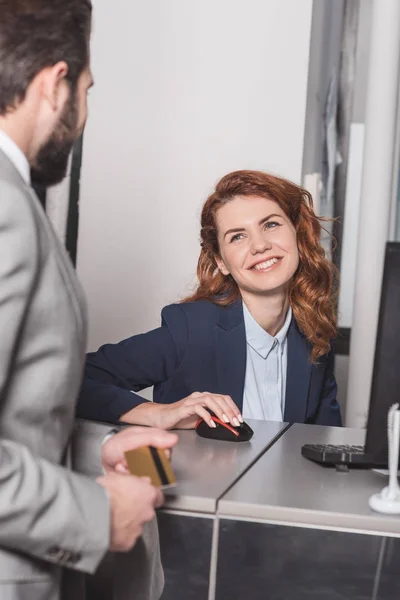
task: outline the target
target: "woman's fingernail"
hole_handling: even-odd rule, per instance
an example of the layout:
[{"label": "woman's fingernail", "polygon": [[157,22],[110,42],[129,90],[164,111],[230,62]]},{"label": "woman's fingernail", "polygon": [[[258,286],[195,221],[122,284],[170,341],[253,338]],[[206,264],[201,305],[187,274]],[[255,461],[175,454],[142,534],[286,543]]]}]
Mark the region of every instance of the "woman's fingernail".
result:
[{"label": "woman's fingernail", "polygon": [[233,424],[237,427],[241,426],[240,425],[240,424],[237,418],[235,418],[237,417],[233,418]]},{"label": "woman's fingernail", "polygon": [[239,414],[238,417],[239,422],[242,423],[244,422],[243,418],[241,414]]},{"label": "woman's fingernail", "polygon": [[216,423],[212,420],[210,420],[210,425],[212,428],[216,428]]},{"label": "woman's fingernail", "polygon": [[222,415],[222,417],[225,423],[229,423],[229,419],[225,413]]}]

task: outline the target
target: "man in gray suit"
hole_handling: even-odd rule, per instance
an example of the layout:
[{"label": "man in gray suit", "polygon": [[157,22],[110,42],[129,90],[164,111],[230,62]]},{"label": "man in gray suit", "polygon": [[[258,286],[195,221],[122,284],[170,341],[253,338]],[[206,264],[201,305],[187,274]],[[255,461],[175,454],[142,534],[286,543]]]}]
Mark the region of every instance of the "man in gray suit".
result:
[{"label": "man in gray suit", "polygon": [[80,453],[78,462],[81,472],[101,474],[101,461],[105,474],[95,480],[67,469],[64,465],[71,460],[70,444],[74,421],[75,402],[80,384],[86,341],[86,320],[83,296],[68,258],[48,222],[31,186],[31,176],[44,185],[55,184],[65,176],[68,157],[74,140],[82,131],[86,117],[86,94],[92,82],[89,64],[89,45],[91,14],[90,0],[0,0],[0,588],[0,600],[59,600],[64,567],[93,573],[107,550],[129,551],[140,537],[144,524],[154,519],[154,508],[162,502],[162,495],[147,481],[124,474],[124,450],[143,445],[170,447],[176,442],[176,435],[156,430],[136,428],[116,433],[101,446],[105,428],[88,432],[82,427],[76,427],[75,439],[97,465],[89,469]]}]

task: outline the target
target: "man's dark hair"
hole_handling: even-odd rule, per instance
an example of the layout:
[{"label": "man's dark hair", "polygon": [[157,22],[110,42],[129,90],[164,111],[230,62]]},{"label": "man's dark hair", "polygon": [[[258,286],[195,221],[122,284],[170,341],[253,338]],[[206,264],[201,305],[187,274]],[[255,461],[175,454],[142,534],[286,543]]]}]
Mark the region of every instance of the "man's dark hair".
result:
[{"label": "man's dark hair", "polygon": [[28,87],[40,71],[64,60],[68,66],[67,79],[73,91],[81,74],[89,63],[89,43],[92,11],[91,0],[0,0],[0,115],[4,115],[24,100]]}]

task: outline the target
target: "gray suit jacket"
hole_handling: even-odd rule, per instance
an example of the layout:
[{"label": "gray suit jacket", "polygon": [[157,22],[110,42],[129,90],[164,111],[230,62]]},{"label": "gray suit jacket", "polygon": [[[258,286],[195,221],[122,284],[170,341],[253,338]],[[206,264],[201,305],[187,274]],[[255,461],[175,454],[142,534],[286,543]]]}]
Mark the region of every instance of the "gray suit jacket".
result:
[{"label": "gray suit jacket", "polygon": [[[58,599],[62,567],[74,568],[80,571],[93,572],[101,560],[109,544],[109,504],[105,491],[94,480],[75,473],[61,466],[65,461],[74,422],[75,403],[80,383],[86,340],[86,323],[83,298],[71,264],[49,223],[35,195],[6,156],[0,151],[0,598],[4,600],[25,599]],[[100,449],[100,437],[94,443]]]}]

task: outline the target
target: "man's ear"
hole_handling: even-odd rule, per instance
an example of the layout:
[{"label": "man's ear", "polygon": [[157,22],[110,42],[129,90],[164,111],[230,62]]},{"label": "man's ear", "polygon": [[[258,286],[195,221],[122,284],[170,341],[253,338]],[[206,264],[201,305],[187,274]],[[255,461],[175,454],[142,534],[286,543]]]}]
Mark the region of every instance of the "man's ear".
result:
[{"label": "man's ear", "polygon": [[45,69],[39,74],[40,80],[40,87],[42,95],[48,102],[54,112],[60,112],[68,98],[69,88],[66,78],[68,71],[68,66],[66,62],[61,61],[50,67]]},{"label": "man's ear", "polygon": [[215,258],[219,271],[225,276],[230,274],[230,273],[225,264],[222,258],[218,256],[215,256]]}]

